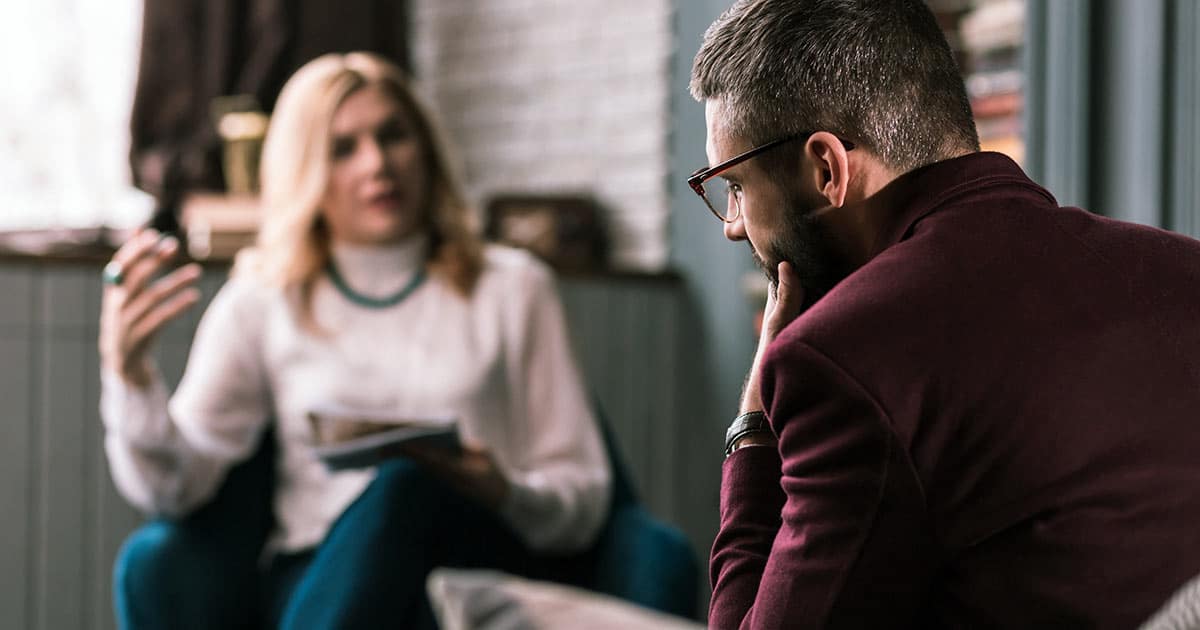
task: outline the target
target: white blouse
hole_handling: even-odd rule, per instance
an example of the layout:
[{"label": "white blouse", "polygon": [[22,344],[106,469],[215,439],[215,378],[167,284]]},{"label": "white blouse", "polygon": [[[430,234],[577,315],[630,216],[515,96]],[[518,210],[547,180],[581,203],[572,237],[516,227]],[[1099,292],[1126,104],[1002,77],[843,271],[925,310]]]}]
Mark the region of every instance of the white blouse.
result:
[{"label": "white blouse", "polygon": [[[294,551],[318,545],[334,522],[374,478],[374,469],[331,472],[311,453],[313,438],[306,412],[331,405],[375,409],[399,415],[455,414],[463,442],[489,448],[512,485],[501,515],[535,550],[581,550],[593,541],[607,514],[611,475],[591,406],[572,355],[561,305],[549,269],[524,251],[488,246],[484,268],[471,295],[465,298],[437,277],[430,277],[404,300],[384,309],[365,308],[346,299],[325,275],[317,282],[313,296],[314,315],[325,336],[303,329],[284,291],[267,287],[248,273],[235,273],[214,298],[199,324],[182,381],[170,401],[160,375],[144,390],[127,384],[115,373],[102,373],[101,412],[106,429],[106,449],[116,486],[131,503],[147,512],[175,516],[186,514],[212,497],[231,466],[252,456],[266,423],[274,418],[278,457],[274,508],[278,524],[270,547]],[[332,256],[342,276],[356,292],[371,296],[389,296],[408,284],[425,260],[426,238],[419,236],[394,247],[335,246]]]}]

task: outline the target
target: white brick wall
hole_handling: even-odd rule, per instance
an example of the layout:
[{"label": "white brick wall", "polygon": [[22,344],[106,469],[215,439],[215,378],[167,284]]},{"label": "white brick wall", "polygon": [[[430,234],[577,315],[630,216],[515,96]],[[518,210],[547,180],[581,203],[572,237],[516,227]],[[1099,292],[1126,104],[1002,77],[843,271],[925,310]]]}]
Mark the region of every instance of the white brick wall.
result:
[{"label": "white brick wall", "polygon": [[476,203],[505,192],[580,193],[595,196],[607,210],[613,265],[627,269],[659,270],[667,263],[667,170],[670,56],[673,48],[671,0],[417,0],[412,4],[415,70],[438,110],[450,136],[460,149],[467,187]]}]

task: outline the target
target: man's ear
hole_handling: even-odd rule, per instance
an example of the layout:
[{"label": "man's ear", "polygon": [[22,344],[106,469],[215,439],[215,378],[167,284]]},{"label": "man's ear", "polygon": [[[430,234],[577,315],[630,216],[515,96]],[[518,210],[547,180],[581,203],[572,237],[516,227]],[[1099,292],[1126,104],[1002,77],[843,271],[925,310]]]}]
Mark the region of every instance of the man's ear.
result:
[{"label": "man's ear", "polygon": [[805,149],[808,174],[816,192],[822,196],[834,207],[842,207],[850,187],[849,163],[846,149],[837,137],[829,132],[819,131],[811,135],[806,142]]}]

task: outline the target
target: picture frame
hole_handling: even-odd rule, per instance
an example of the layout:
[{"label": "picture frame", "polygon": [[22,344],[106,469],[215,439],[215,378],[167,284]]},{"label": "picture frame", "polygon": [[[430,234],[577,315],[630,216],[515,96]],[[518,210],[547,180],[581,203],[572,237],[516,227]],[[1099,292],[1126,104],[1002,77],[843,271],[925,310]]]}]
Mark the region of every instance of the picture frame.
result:
[{"label": "picture frame", "polygon": [[494,197],[486,204],[485,236],[490,240],[530,251],[557,269],[576,271],[596,270],[606,266],[608,242],[602,219],[602,209],[594,199],[585,196],[561,195],[501,194]]}]

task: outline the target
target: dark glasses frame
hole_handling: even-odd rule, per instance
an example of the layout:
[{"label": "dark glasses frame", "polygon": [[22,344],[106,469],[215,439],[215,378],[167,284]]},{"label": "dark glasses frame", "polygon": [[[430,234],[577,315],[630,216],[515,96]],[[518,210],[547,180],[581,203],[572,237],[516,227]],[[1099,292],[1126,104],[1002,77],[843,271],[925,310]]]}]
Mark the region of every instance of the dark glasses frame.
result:
[{"label": "dark glasses frame", "polygon": [[[723,223],[730,223],[736,220],[740,214],[740,205],[733,217],[727,217],[715,209],[704,189],[704,183],[727,170],[775,147],[793,141],[807,138],[817,131],[804,131],[774,140],[753,148],[711,167],[702,167],[691,174],[687,179],[687,184],[696,194],[700,196],[711,213]],[[855,149],[855,144],[851,141],[837,137],[847,151]]]}]

